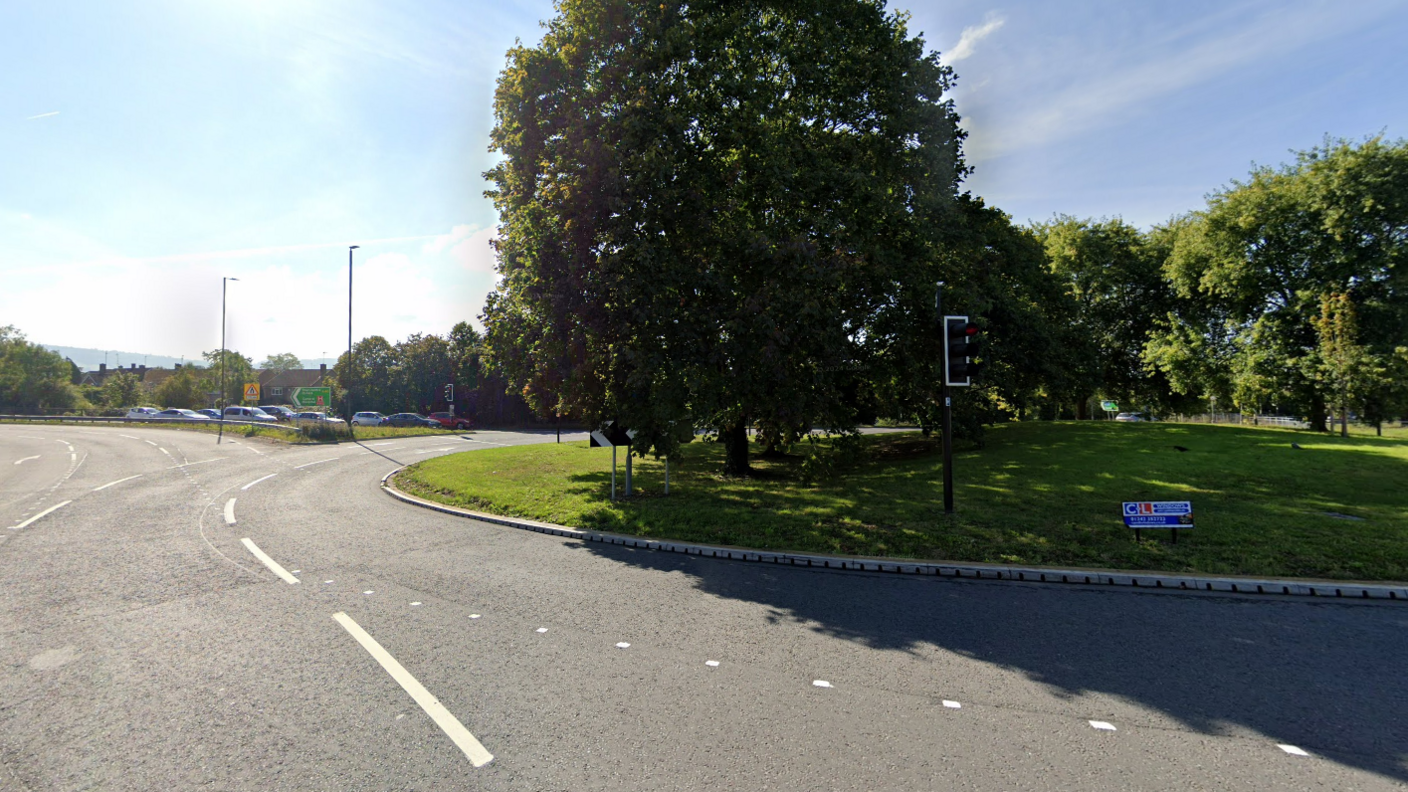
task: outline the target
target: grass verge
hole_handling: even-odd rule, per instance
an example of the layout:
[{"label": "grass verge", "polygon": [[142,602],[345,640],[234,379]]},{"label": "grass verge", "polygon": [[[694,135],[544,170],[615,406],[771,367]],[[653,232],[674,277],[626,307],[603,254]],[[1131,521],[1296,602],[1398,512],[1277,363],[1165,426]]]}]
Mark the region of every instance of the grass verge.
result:
[{"label": "grass verge", "polygon": [[[957,515],[942,515],[941,461],[936,442],[911,433],[866,437],[864,462],[835,481],[808,484],[800,478],[801,456],[755,461],[758,476],[742,481],[721,478],[722,446],[711,443],[690,443],[671,464],[671,494],[663,496],[663,462],[635,460],[635,498],[610,502],[610,451],[575,443],[523,446],[449,455],[416,463],[397,476],[398,487],[441,503],[584,528],[679,540],[778,550],[999,563],[1085,566],[1177,572],[1402,581],[1408,572],[1408,440],[1359,436],[1342,438],[1285,430],[1203,425],[1034,422],[993,427],[985,448],[958,453],[955,465]],[[1147,531],[1138,545],[1120,519],[1123,500],[1192,500],[1198,527],[1171,544],[1162,532]]]}]

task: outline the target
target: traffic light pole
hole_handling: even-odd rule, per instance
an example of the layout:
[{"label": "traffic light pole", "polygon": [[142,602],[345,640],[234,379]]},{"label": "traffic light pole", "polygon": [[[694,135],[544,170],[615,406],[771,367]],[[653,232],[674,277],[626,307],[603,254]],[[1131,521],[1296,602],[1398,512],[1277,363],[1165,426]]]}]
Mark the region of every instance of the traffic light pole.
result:
[{"label": "traffic light pole", "polygon": [[945,353],[942,359],[943,365],[942,384],[940,397],[942,406],[941,435],[943,462],[943,486],[944,514],[950,514],[954,512],[953,500],[951,395],[948,383],[947,358],[946,348],[948,341],[942,306],[942,290],[945,282],[937,282],[935,302],[936,320],[940,328],[942,341],[945,346]]}]

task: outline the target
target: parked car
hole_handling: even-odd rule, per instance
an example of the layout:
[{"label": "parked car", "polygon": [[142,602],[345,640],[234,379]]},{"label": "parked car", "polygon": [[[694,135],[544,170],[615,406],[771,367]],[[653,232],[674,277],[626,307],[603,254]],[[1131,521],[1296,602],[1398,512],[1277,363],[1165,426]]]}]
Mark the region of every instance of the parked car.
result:
[{"label": "parked car", "polygon": [[280,421],[288,421],[292,420],[299,413],[285,406],[270,405],[259,408],[268,414],[273,416]]},{"label": "parked car", "polygon": [[386,425],[397,427],[413,427],[442,428],[440,422],[420,415],[415,413],[398,413],[386,418]]},{"label": "parked car", "polygon": [[277,419],[269,415],[259,408],[255,407],[230,406],[225,408],[224,413],[225,420],[231,420],[274,423]]},{"label": "parked car", "polygon": [[151,417],[161,419],[174,420],[197,421],[210,421],[210,417],[189,409],[180,409],[175,408],[171,409],[163,410]]},{"label": "parked car", "polygon": [[469,419],[462,416],[456,416],[448,412],[434,412],[429,415],[430,418],[436,421],[444,428],[463,431],[472,428],[472,423]]},{"label": "parked car", "polygon": [[378,412],[369,411],[355,413],[351,422],[353,426],[377,426],[384,425],[387,421],[386,417]]},{"label": "parked car", "polygon": [[217,410],[211,409],[202,409],[195,411],[198,413],[212,419],[220,419],[220,414]]},{"label": "parked car", "polygon": [[1117,414],[1113,420],[1123,422],[1149,422],[1157,420],[1147,413],[1127,412]]},{"label": "parked car", "polygon": [[328,415],[324,413],[310,411],[293,414],[293,419],[300,422],[307,421],[336,425],[345,425],[346,421],[338,417]]},{"label": "parked car", "polygon": [[159,411],[155,408],[149,407],[133,407],[127,413],[125,418],[132,419],[150,419],[155,417]]}]

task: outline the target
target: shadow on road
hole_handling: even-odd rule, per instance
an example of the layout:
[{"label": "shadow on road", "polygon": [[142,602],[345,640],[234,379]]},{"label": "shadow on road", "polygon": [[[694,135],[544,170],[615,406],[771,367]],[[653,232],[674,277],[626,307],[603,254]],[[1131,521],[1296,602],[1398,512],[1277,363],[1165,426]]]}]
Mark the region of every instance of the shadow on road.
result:
[{"label": "shadow on road", "polygon": [[625,565],[691,575],[698,589],[716,596],[764,604],[779,618],[810,624],[817,631],[875,648],[910,651],[929,645],[1024,674],[1060,697],[1098,692],[1167,714],[1199,732],[1218,735],[1238,726],[1401,782],[1408,781],[1408,675],[1403,674],[1408,643],[1408,607],[1400,604],[1362,604],[1198,595],[1175,595],[1044,585],[990,583],[831,572],[724,561],[587,542],[583,549]]}]

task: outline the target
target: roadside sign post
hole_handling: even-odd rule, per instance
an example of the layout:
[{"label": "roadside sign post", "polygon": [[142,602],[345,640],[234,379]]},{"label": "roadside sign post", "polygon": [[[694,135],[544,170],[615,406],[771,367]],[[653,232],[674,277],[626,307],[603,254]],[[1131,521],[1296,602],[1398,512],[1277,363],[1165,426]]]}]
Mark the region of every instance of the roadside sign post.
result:
[{"label": "roadside sign post", "polygon": [[[617,462],[616,447],[620,445],[627,446],[629,455],[629,445],[636,433],[632,431],[623,430],[613,421],[608,421],[601,430],[589,432],[589,448],[612,446],[612,459],[611,498],[614,503],[616,499],[616,472]],[[627,468],[627,490],[626,495],[630,496],[630,480],[629,476],[630,466],[628,455]]]},{"label": "roadside sign post", "polygon": [[1172,543],[1176,545],[1179,528],[1190,530],[1195,527],[1191,502],[1122,502],[1123,519],[1127,527],[1134,529],[1136,542],[1141,541],[1141,529],[1170,529],[1172,533]]},{"label": "roadside sign post", "polygon": [[260,387],[258,383],[246,383],[243,388],[243,400],[247,402],[251,401],[257,404],[260,399]]}]

